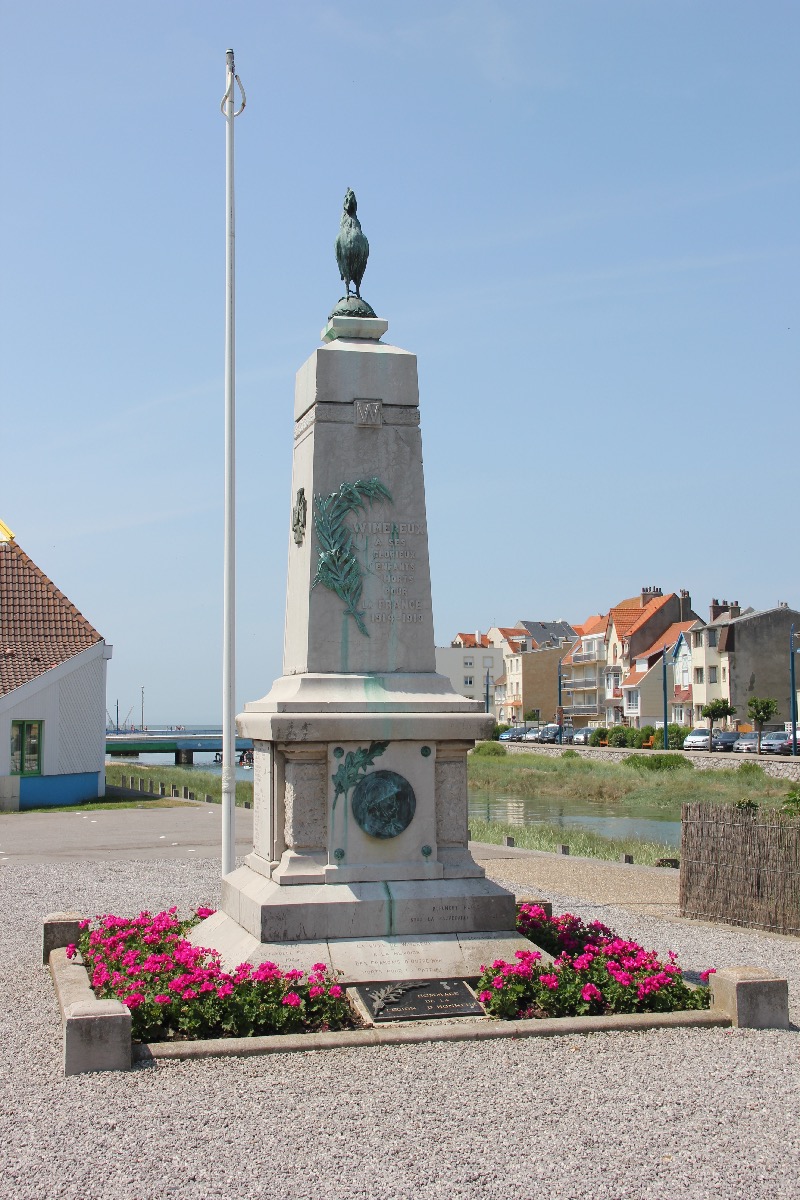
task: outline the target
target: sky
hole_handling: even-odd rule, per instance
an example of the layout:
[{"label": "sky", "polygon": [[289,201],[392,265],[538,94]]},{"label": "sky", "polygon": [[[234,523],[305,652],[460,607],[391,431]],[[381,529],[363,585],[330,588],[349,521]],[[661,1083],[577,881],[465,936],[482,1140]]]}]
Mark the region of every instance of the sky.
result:
[{"label": "sky", "polygon": [[294,378],[342,291],[333,251],[345,188],[353,187],[372,252],[361,292],[390,327],[384,339],[418,355],[436,642],[524,619],[580,621],[647,586],[688,590],[700,615],[715,596],[760,608],[800,603],[796,563],[800,200],[798,152],[800,5],[793,1],[410,0],[402,5],[137,0],[136,4],[38,2],[3,6],[2,142],[0,332],[0,514],[24,549],[115,648],[108,675],[108,709],[139,720],[143,687],[146,723],[217,723],[221,712],[223,444],[225,49],[233,47],[248,106],[235,124],[237,271],[237,706],[266,694],[281,668],[290,493]]}]

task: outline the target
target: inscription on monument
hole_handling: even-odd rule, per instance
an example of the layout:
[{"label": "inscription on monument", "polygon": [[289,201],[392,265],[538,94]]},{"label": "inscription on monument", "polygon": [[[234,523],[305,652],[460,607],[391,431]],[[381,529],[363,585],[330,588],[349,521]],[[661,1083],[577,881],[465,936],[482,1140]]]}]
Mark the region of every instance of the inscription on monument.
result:
[{"label": "inscription on monument", "polygon": [[426,531],[424,522],[398,519],[390,521],[360,521],[355,524],[355,532],[364,539],[367,572],[375,577],[378,587],[372,598],[365,605],[368,622],[376,624],[421,624],[429,613],[429,605],[416,595],[418,555],[423,546]]},{"label": "inscription on monument", "polygon": [[383,422],[382,409],[382,400],[375,400],[357,399],[354,402],[355,416],[355,425],[363,427],[377,427],[381,426]]},{"label": "inscription on monument", "polygon": [[459,1016],[484,1016],[484,1011],[467,984],[461,979],[390,981],[359,986],[354,989],[376,1023],[403,1020],[428,1020]]}]

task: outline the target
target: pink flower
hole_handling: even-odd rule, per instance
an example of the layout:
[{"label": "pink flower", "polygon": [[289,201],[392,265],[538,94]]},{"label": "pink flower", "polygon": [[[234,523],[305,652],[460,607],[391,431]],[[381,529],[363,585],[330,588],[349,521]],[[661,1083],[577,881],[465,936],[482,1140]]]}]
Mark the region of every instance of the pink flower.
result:
[{"label": "pink flower", "polygon": [[296,992],[289,992],[282,998],[282,1004],[291,1007],[298,1007],[301,1003],[301,998]]},{"label": "pink flower", "polygon": [[317,985],[309,988],[309,997],[314,998],[325,993],[325,988]]},{"label": "pink flower", "polygon": [[700,979],[702,983],[707,984],[711,974],[716,973],[716,968],[710,968],[700,973]]},{"label": "pink flower", "polygon": [[333,997],[337,998],[341,997],[342,993],[342,988],[338,985],[335,984],[329,988],[328,994]]},{"label": "pink flower", "polygon": [[66,954],[67,958],[71,960],[76,956],[77,952],[77,948],[75,944],[70,943],[66,947]]},{"label": "pink flower", "polygon": [[129,1008],[134,1009],[140,1006],[145,1000],[143,993],[132,993],[125,998],[125,1002]]},{"label": "pink flower", "polygon": [[167,1004],[171,1002],[171,997],[167,995],[161,994],[157,994],[154,998],[155,1003],[160,1004]]},{"label": "pink flower", "polygon": [[478,999],[481,1004],[487,1004],[491,999],[491,994],[488,990],[484,990],[478,994]]},{"label": "pink flower", "polygon": [[504,984],[504,980],[502,976],[498,975],[492,981],[492,986],[498,990],[503,988]]},{"label": "pink flower", "polygon": [[539,982],[550,990],[557,990],[559,982],[557,975],[541,975],[539,978]]},{"label": "pink flower", "polygon": [[208,907],[203,906],[199,906],[196,911],[197,911],[197,916],[201,919],[205,919],[209,917],[214,914],[216,910]]},{"label": "pink flower", "polygon": [[316,963],[312,965],[312,971],[324,974],[327,970],[326,965],[321,963]]},{"label": "pink flower", "polygon": [[598,1001],[602,999],[602,995],[599,989],[592,983],[586,983],[582,989],[581,994],[582,1000],[587,1001],[597,1000]]},{"label": "pink flower", "polygon": [[232,983],[226,982],[217,989],[217,997],[222,998],[231,995],[234,989]]},{"label": "pink flower", "polygon": [[190,988],[183,992],[182,997],[185,1000],[191,1000],[197,998],[198,993]]}]

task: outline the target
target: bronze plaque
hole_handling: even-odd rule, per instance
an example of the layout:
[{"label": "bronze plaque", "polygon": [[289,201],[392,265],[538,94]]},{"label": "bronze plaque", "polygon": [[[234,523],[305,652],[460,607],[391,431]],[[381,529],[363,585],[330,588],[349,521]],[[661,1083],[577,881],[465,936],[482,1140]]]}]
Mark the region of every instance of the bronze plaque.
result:
[{"label": "bronze plaque", "polygon": [[484,1011],[463,979],[440,980],[395,981],[379,982],[359,985],[354,989],[375,1023],[405,1020],[432,1020],[460,1016],[484,1016]]}]

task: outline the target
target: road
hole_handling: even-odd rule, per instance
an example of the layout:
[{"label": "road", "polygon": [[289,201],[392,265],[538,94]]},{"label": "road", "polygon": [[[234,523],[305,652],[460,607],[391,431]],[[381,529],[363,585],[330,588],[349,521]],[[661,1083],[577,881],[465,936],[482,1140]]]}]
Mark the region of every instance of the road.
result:
[{"label": "road", "polygon": [[[219,805],[186,804],[173,808],[128,808],[116,810],[95,810],[88,812],[25,812],[0,814],[0,863],[38,863],[50,861],[106,861],[190,858],[213,859],[221,856],[221,809]],[[242,856],[252,849],[253,811],[236,808],[236,854]]]}]

